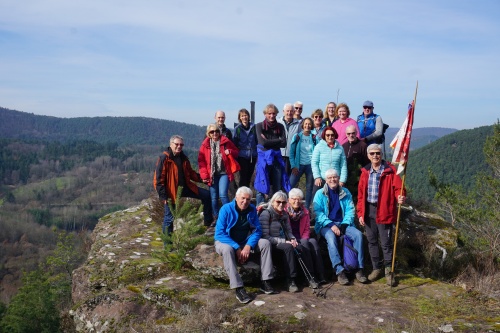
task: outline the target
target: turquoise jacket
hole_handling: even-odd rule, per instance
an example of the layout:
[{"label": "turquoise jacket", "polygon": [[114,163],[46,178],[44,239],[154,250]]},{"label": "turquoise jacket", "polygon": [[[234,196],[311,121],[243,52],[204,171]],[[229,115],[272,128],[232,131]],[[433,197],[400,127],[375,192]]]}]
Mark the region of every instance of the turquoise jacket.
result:
[{"label": "turquoise jacket", "polygon": [[[315,222],[315,231],[317,235],[320,235],[320,230],[325,227],[332,222],[328,217],[329,215],[329,205],[328,188],[328,184],[325,184],[324,187],[316,192],[313,202],[313,209],[316,215]],[[339,184],[339,195],[340,205],[342,210],[343,216],[343,220],[340,224],[347,224],[348,226],[355,227],[354,222],[355,213],[355,209],[351,194],[347,188],[342,187],[341,188]]]},{"label": "turquoise jacket", "polygon": [[320,140],[315,147],[313,152],[311,161],[313,174],[314,179],[321,178],[326,181],[325,173],[329,169],[335,169],[339,175],[341,183],[346,183],[348,174],[347,167],[347,161],[343,147],[336,140],[333,148],[329,147],[325,140]]},{"label": "turquoise jacket", "polygon": [[[300,158],[301,140],[304,135],[303,132],[299,132],[301,133],[296,133],[292,138],[291,143],[289,159],[291,167],[292,168],[300,168]],[[312,134],[310,134],[311,138],[312,138],[313,146],[316,146],[317,141],[316,137]]]}]

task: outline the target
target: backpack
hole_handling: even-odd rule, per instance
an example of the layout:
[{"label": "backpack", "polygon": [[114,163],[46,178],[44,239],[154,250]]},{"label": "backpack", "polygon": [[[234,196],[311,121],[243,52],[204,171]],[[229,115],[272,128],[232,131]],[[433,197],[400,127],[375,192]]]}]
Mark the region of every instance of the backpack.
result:
[{"label": "backpack", "polygon": [[348,271],[352,272],[356,271],[359,267],[358,262],[358,252],[353,246],[353,241],[346,235],[342,235],[341,237],[341,241],[343,252],[343,267]]}]

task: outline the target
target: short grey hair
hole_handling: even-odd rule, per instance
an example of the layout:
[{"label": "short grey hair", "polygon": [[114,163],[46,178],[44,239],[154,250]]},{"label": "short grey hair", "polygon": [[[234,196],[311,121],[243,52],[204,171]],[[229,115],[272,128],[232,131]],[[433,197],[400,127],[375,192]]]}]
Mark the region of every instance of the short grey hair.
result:
[{"label": "short grey hair", "polygon": [[304,197],[304,195],[301,189],[298,188],[294,188],[290,190],[289,194],[289,198],[298,198],[302,200]]},{"label": "short grey hair", "polygon": [[293,104],[291,103],[285,103],[283,107],[283,111],[284,110],[289,106],[292,107],[293,110]]},{"label": "short grey hair", "polygon": [[280,199],[286,201],[288,200],[286,193],[282,191],[279,191],[275,193],[274,194],[270,200],[269,201],[269,206],[273,206],[273,204],[276,200]]},{"label": "short grey hair", "polygon": [[325,177],[327,178],[331,176],[336,176],[338,177],[339,175],[337,171],[338,170],[332,169],[328,169],[325,173]]},{"label": "short grey hair", "polygon": [[352,125],[350,125],[346,127],[345,132],[347,136],[347,132],[350,131],[354,131],[356,133],[358,132],[356,128],[356,126]]},{"label": "short grey hair", "polygon": [[182,137],[183,136],[177,135],[172,135],[170,138],[169,143],[170,141],[170,144],[174,143],[175,138],[176,139],[178,139],[182,140],[182,142],[184,141]]},{"label": "short grey hair", "polygon": [[382,158],[383,156],[383,152],[381,146],[378,144],[372,143],[374,144],[370,144],[367,148],[367,154],[370,155],[368,154],[372,151],[380,151],[381,155]]},{"label": "short grey hair", "polygon": [[266,105],[264,109],[263,110],[263,114],[266,115],[269,109],[270,109],[274,110],[278,115],[279,111],[278,109],[275,105],[271,103],[267,105]]},{"label": "short grey hair", "polygon": [[239,188],[238,188],[236,192],[236,195],[237,197],[243,194],[246,194],[251,196],[251,197],[253,196],[253,192],[252,191],[249,187],[243,186]]},{"label": "short grey hair", "polygon": [[297,101],[293,104],[296,105],[298,105],[303,106],[303,103],[301,101]]}]

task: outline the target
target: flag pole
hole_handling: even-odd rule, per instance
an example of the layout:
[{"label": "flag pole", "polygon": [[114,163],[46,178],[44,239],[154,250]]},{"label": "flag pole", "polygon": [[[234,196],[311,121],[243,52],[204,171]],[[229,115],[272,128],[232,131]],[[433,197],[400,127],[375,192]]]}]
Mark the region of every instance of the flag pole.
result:
[{"label": "flag pole", "polygon": [[[396,226],[394,239],[393,252],[390,276],[391,274],[391,291],[393,286],[392,280],[393,282],[394,280],[394,270],[396,255],[397,244],[399,227],[401,211],[401,204],[398,203],[398,208]],[[406,172],[408,164],[409,159],[409,155],[407,160],[405,164],[404,173],[402,177],[402,184],[401,188],[400,195],[403,195],[403,193],[406,177]],[[418,81],[417,79],[413,103],[413,113],[415,112],[417,99],[418,85]],[[410,139],[409,146],[411,143],[411,140]],[[409,147],[408,145],[408,153],[409,151]]]}]

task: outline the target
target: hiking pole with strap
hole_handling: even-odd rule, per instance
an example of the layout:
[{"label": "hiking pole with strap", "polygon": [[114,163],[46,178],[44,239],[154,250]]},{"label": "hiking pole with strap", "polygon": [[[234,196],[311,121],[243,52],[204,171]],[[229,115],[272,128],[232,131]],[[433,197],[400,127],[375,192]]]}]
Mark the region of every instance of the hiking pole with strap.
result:
[{"label": "hiking pole with strap", "polygon": [[[297,257],[299,264],[302,269],[307,280],[310,286],[311,285],[317,284],[312,275],[305,264],[305,263],[302,258],[301,254],[296,247],[293,247],[295,253]],[[280,224],[284,234],[286,240],[291,240],[291,239],[288,234],[281,221],[279,221]]]}]

